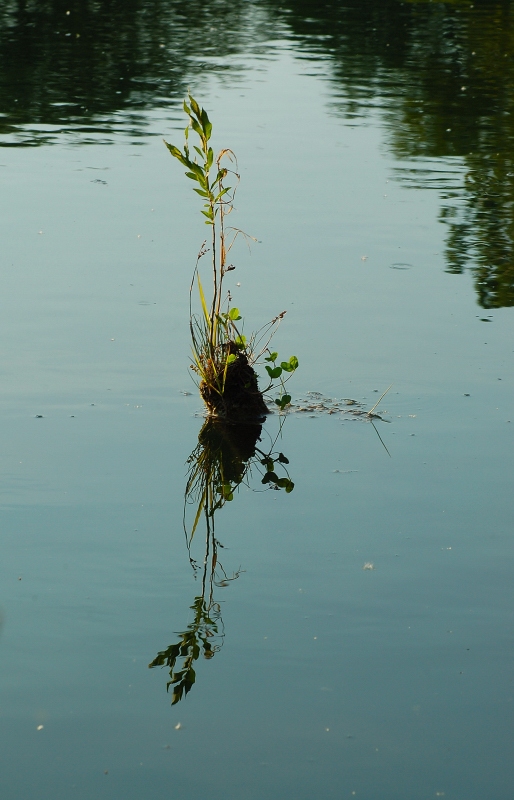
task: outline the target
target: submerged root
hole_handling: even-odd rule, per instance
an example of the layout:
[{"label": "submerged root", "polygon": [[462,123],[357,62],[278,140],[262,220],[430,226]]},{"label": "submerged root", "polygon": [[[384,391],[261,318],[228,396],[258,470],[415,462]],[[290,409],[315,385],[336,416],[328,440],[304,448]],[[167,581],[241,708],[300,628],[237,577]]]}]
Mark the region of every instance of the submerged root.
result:
[{"label": "submerged root", "polygon": [[212,416],[232,422],[257,422],[270,413],[265,403],[258,386],[257,376],[244,353],[237,351],[235,360],[228,365],[222,394],[216,386],[221,384],[221,376],[217,375],[217,380],[211,382],[202,381],[199,388],[203,400]]}]

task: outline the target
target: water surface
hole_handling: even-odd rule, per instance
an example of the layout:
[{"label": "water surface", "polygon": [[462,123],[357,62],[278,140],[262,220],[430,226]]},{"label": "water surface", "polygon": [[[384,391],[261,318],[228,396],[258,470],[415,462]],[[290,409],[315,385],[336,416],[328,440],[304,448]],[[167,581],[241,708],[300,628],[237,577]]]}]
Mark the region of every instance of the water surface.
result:
[{"label": "water surface", "polygon": [[[2,427],[1,710],[5,763],[0,780],[3,798],[230,798],[499,798],[510,798],[512,781],[512,507],[513,398],[512,283],[511,3],[328,3],[321,9],[309,2],[168,4],[141,1],[128,4],[3,4],[0,55],[2,217]],[[186,180],[161,143],[162,135],[180,145],[184,121],[180,103],[190,85],[214,119],[215,145],[236,150],[241,173],[236,222],[259,240],[250,253],[240,247],[230,289],[250,328],[287,309],[275,343],[282,356],[299,355],[292,399],[304,407],[316,391],[331,399],[351,398],[369,409],[392,382],[375,429],[363,418],[314,411],[289,414],[275,448],[287,455],[294,491],[265,491],[257,469],[216,515],[218,558],[230,581],[212,589],[218,615],[214,656],[195,660],[196,683],[174,706],[167,668],[147,668],[191,626],[202,582],[191,567],[182,522],[188,456],[197,446],[203,411],[188,374],[187,296],[191,270],[206,229]],[[197,528],[190,555],[203,565],[205,530]],[[278,435],[277,415],[266,422],[262,450]]]}]

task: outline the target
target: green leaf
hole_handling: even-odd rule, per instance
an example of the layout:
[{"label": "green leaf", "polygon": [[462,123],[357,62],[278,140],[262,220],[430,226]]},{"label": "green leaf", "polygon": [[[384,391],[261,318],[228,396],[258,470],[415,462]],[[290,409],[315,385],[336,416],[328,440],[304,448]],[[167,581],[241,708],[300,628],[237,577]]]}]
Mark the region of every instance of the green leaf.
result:
[{"label": "green leaf", "polygon": [[[215,196],[214,201],[217,202],[226,194],[230,191],[231,187],[227,187],[225,188]],[[214,186],[214,184],[211,185]]]},{"label": "green leaf", "polygon": [[171,154],[176,158],[185,166],[189,166],[189,162],[188,160],[177,147],[165,141],[164,143]]},{"label": "green leaf", "polygon": [[276,367],[272,368],[268,366],[265,367],[265,368],[271,378],[274,379],[279,378],[282,373],[282,368],[280,367]]},{"label": "green leaf", "polygon": [[236,355],[234,354],[230,354],[227,358],[226,363],[229,365],[235,361],[236,359]]},{"label": "green leaf", "polygon": [[286,458],[284,454],[280,452],[278,458],[278,460],[280,463],[289,464],[289,459]]},{"label": "green leaf", "polygon": [[279,479],[275,473],[273,472],[267,472],[262,479],[261,483],[264,484],[272,483],[276,485],[279,483]]},{"label": "green leaf", "polygon": [[246,336],[242,335],[240,335],[234,340],[234,344],[236,344],[236,346],[240,348],[244,348],[246,345],[247,341]]},{"label": "green leaf", "polygon": [[270,354],[270,356],[265,358],[266,361],[271,362],[275,362],[278,357],[278,353],[276,352],[274,352]]},{"label": "green leaf", "polygon": [[282,410],[291,402],[291,396],[287,394],[284,394],[281,398],[275,399],[275,402],[278,407]]},{"label": "green leaf", "polygon": [[229,319],[233,321],[237,321],[241,319],[242,317],[240,316],[239,309],[235,308],[231,308],[228,314]]},{"label": "green leaf", "polygon": [[191,115],[191,110],[188,106],[185,100],[183,102],[183,108],[186,114],[188,114],[190,117]]},{"label": "green leaf", "polygon": [[206,168],[209,170],[212,166],[212,165],[214,158],[214,152],[212,148],[210,147],[208,151],[207,156]]},{"label": "green leaf", "polygon": [[191,103],[191,108],[196,116],[200,119],[201,117],[201,110],[196,100],[190,95],[189,94],[190,105]]},{"label": "green leaf", "polygon": [[178,158],[182,158],[182,152],[175,146],[165,141],[165,144],[169,151],[174,157]]},{"label": "green leaf", "polygon": [[212,131],[212,125],[209,120],[207,113],[204,108],[201,111],[201,121],[205,136],[206,140],[210,139]]},{"label": "green leaf", "polygon": [[209,193],[201,189],[198,189],[194,188],[193,190],[201,196],[207,198],[209,197]]},{"label": "green leaf", "polygon": [[203,138],[203,132],[201,127],[198,123],[194,118],[191,118],[191,126],[194,131],[201,137],[199,138]]},{"label": "green leaf", "polygon": [[297,369],[299,365],[298,359],[296,356],[292,356],[289,361],[290,367],[291,367],[293,371]]},{"label": "green leaf", "polygon": [[293,370],[289,362],[287,362],[283,361],[285,362],[281,362],[281,368],[286,372],[292,372]]},{"label": "green leaf", "polygon": [[286,493],[290,493],[293,491],[294,487],[294,483],[291,481],[290,480],[288,486],[285,487]]}]

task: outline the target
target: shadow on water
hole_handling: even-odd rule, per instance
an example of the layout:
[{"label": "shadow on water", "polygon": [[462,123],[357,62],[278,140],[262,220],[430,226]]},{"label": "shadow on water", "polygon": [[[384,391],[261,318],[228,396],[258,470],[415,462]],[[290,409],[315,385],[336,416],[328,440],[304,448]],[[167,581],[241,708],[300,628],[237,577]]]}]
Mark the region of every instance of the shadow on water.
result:
[{"label": "shadow on water", "polygon": [[[283,453],[274,449],[282,429],[265,450],[258,446],[265,436],[261,424],[231,425],[208,418],[202,427],[198,437],[198,443],[188,459],[188,474],[184,502],[184,528],[187,550],[195,578],[200,580],[201,590],[191,606],[192,620],[184,631],[177,632],[178,641],[159,653],[148,667],[168,667],[170,676],[166,690],[172,689],[172,706],[188,694],[197,679],[194,665],[200,655],[209,660],[221,649],[225,637],[220,604],[215,598],[215,590],[224,587],[239,577],[240,569],[229,576],[219,559],[219,552],[223,547],[215,534],[215,514],[228,502],[232,501],[241,485],[291,493],[294,487],[287,468],[288,460]],[[204,532],[201,563],[193,556],[193,540],[201,524]]]}]

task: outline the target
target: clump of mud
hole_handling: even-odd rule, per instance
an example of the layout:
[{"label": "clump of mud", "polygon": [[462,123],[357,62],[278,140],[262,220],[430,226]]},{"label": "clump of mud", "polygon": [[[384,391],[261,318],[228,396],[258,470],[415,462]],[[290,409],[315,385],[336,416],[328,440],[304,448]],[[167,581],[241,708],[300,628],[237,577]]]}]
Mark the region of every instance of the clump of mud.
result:
[{"label": "clump of mud", "polygon": [[254,369],[249,363],[246,355],[239,350],[235,350],[236,359],[228,365],[223,395],[216,391],[213,387],[202,381],[199,388],[210,415],[231,422],[257,422],[270,413],[259,390],[257,376]]}]

